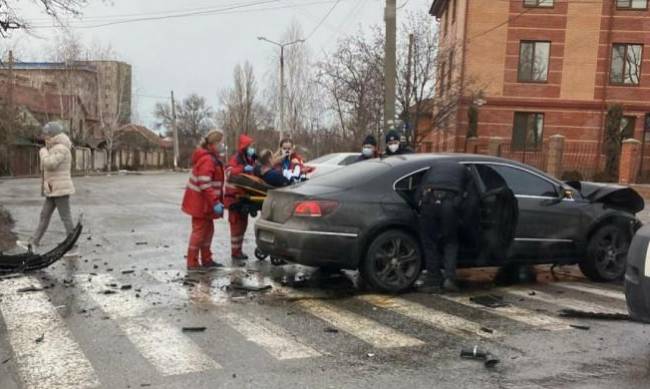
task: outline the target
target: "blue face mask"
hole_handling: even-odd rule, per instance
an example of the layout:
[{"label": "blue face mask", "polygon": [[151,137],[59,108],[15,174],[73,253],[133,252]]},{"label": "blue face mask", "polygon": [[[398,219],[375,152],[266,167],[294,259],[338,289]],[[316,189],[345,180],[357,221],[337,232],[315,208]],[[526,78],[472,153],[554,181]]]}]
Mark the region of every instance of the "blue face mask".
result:
[{"label": "blue face mask", "polygon": [[247,156],[249,157],[253,157],[255,154],[255,148],[251,147],[248,147],[246,151]]}]

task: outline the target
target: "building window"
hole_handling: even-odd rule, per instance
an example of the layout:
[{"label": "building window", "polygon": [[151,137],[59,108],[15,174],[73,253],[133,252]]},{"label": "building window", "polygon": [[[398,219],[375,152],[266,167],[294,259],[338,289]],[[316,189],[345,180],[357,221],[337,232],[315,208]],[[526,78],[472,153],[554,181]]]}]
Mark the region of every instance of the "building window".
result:
[{"label": "building window", "polygon": [[647,9],[647,5],[648,1],[646,0],[617,0],[616,4],[618,9],[624,9],[643,10]]},{"label": "building window", "polygon": [[554,5],[554,0],[524,0],[524,6],[527,7],[553,7]]},{"label": "building window", "polygon": [[610,83],[615,84],[634,85],[638,85],[640,81],[643,46],[636,44],[614,44],[612,50],[610,77]]},{"label": "building window", "polygon": [[516,112],[515,111],[511,150],[535,150],[541,148],[543,141],[543,133],[544,113]]},{"label": "building window", "polygon": [[447,88],[450,89],[452,88],[453,65],[454,59],[454,51],[450,50],[448,63],[447,80]]},{"label": "building window", "polygon": [[636,117],[634,116],[624,116],[621,120],[620,127],[620,131],[623,139],[634,138],[634,133],[636,121]]},{"label": "building window", "polygon": [[547,81],[550,56],[550,42],[542,41],[522,41],[520,45],[520,53],[518,73],[518,80],[525,82],[543,82]]},{"label": "building window", "polygon": [[443,61],[440,68],[439,81],[439,94],[441,98],[444,95],[445,85],[445,71],[446,65]]}]

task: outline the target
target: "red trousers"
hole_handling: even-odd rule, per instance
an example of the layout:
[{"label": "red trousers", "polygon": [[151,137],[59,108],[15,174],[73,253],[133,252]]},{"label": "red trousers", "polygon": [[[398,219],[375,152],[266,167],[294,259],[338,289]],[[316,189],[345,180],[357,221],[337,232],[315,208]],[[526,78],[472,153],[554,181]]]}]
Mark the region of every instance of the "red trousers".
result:
[{"label": "red trousers", "polygon": [[237,211],[229,211],[229,221],[231,237],[231,256],[237,256],[242,255],[244,236],[247,228],[248,222],[248,215]]},{"label": "red trousers", "polygon": [[[190,238],[187,259],[187,266],[195,267],[201,265],[205,266],[213,262],[212,256],[211,247],[212,240],[214,233],[214,223],[213,219],[192,217],[192,232]],[[199,260],[199,253],[200,255],[200,263]]]}]

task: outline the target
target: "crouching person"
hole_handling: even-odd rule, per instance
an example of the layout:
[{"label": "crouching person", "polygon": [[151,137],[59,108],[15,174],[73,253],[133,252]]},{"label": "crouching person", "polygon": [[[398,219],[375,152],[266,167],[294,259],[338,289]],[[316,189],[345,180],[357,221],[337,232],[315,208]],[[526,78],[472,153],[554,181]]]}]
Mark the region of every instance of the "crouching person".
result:
[{"label": "crouching person", "polygon": [[219,156],[223,149],[223,133],[219,130],[213,129],[203,138],[199,146],[192,155],[192,172],[185,191],[182,207],[183,211],[192,217],[192,228],[187,255],[187,269],[191,271],[221,267],[222,265],[214,262],[211,250],[211,245],[214,232],[214,220],[222,217],[224,212],[223,198],[224,184],[224,165]]},{"label": "crouching person", "polygon": [[[466,167],[454,161],[440,161],[426,173],[415,195],[419,213],[419,230],[424,251],[427,274],[420,291],[427,293],[437,293],[441,291],[441,285],[445,291],[454,292],[459,291],[456,279],[456,270],[459,247],[460,221],[463,207],[468,205],[465,201],[471,180],[471,176]],[[441,274],[441,266],[444,270]]]}]

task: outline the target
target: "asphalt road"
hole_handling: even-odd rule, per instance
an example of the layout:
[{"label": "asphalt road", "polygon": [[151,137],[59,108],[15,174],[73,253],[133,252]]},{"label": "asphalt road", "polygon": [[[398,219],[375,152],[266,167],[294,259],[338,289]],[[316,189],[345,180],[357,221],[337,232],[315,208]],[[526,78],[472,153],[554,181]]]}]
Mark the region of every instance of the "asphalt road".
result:
[{"label": "asphalt road", "polygon": [[[0,281],[0,388],[205,388],[226,387],[273,388],[298,387],[331,388],[641,388],[650,385],[650,349],[647,326],[638,323],[561,319],[556,312],[564,307],[625,313],[625,304],[621,286],[589,284],[574,267],[561,267],[555,280],[544,266],[539,268],[539,283],[496,288],[492,283],[493,268],[460,272],[466,289],[458,295],[433,296],[416,293],[393,296],[373,294],[356,288],[356,274],[328,275],[298,266],[273,267],[267,262],[251,261],[243,267],[230,263],[227,224],[219,220],[213,248],[227,268],[209,274],[186,276],[183,258],[189,231],[189,218],[179,211],[186,174],[156,174],[146,175],[75,178],[78,193],[72,202],[75,214],[83,212],[85,228],[77,256],[66,258],[45,271]],[[19,236],[27,238],[36,225],[41,204],[38,179],[0,181],[0,202],[14,215]],[[478,361],[460,359],[460,349],[477,345],[490,351],[501,360],[495,368],[487,369]],[[503,296],[509,306],[489,309],[469,302],[469,296],[488,293]],[[50,247],[63,238],[63,228],[56,216],[43,244]],[[237,284],[252,287],[270,285],[273,289],[255,293],[236,288]],[[249,234],[244,248],[251,256],[255,240]],[[185,332],[182,327],[206,327],[203,331]],[[28,286],[45,289],[32,292],[18,292]]]}]

